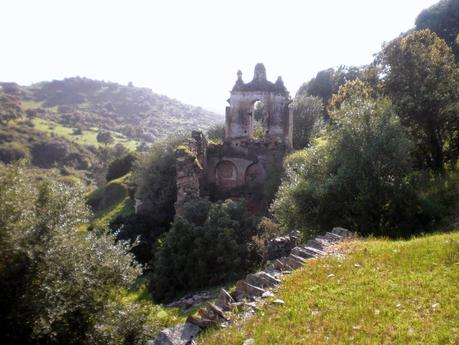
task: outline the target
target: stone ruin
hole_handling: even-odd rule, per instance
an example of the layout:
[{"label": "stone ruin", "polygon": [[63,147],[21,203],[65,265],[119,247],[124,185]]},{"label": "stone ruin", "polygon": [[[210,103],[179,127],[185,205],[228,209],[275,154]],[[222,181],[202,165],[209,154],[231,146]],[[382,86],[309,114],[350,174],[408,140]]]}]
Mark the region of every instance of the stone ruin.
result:
[{"label": "stone ruin", "polygon": [[182,207],[188,201],[199,197],[208,196],[212,201],[227,199],[245,199],[250,210],[256,212],[263,210],[268,202],[263,185],[276,169],[280,169],[284,155],[292,149],[292,112],[289,106],[291,98],[280,76],[274,84],[267,80],[265,66],[260,63],[255,66],[253,80],[245,84],[242,78],[242,72],[238,71],[237,80],[233,88],[226,108],[225,135],[223,143],[209,143],[201,131],[193,131],[191,140],[184,146],[179,147],[176,152],[177,168],[177,193],[176,212],[180,214]]}]

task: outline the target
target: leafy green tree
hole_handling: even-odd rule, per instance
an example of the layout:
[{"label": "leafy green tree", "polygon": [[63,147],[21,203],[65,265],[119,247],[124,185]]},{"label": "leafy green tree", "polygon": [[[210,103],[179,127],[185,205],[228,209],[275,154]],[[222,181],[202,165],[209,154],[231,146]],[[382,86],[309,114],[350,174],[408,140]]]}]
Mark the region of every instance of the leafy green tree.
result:
[{"label": "leafy green tree", "polygon": [[337,93],[340,86],[351,80],[358,79],[360,71],[359,67],[341,65],[337,69],[331,68],[324,70],[318,72],[316,76],[306,83],[301,86],[297,94],[303,95],[314,96],[321,98],[325,106],[329,103],[333,94]]},{"label": "leafy green tree", "polygon": [[114,139],[111,133],[112,132],[100,130],[99,131],[96,138],[97,140],[97,142],[102,143],[106,146],[113,143],[114,141]]},{"label": "leafy green tree", "polygon": [[140,306],[128,305],[133,315],[127,315],[125,306],[116,299],[116,295],[129,288],[142,271],[134,261],[128,245],[123,242],[116,242],[113,236],[105,232],[88,232],[82,228],[89,216],[82,190],[75,186],[58,182],[56,178],[27,170],[21,164],[12,166],[0,166],[0,253],[0,302],[2,306],[0,314],[0,338],[4,344],[95,344],[122,343],[143,344],[146,340],[141,325],[120,330],[113,315],[124,312],[126,325],[146,320]]},{"label": "leafy green tree", "polygon": [[301,149],[308,145],[312,139],[324,125],[323,114],[324,107],[321,99],[317,97],[311,96],[297,95],[294,100],[293,105],[293,119],[294,123],[293,132],[293,147],[296,149]]},{"label": "leafy green tree", "polygon": [[418,213],[418,205],[417,196],[407,183],[406,178],[410,171],[410,152],[411,146],[388,99],[373,99],[370,95],[371,91],[362,81],[354,81],[352,87],[342,87],[340,94],[353,89],[342,97],[340,106],[331,113],[331,123],[324,134],[313,142],[307,149],[290,154],[286,162],[286,174],[271,209],[277,221],[286,228],[302,230],[307,237],[319,231],[329,230],[333,226],[347,226],[364,234],[391,235],[395,236],[412,233],[423,220]]},{"label": "leafy green tree", "polygon": [[106,178],[107,182],[116,179],[125,175],[131,171],[135,162],[138,158],[136,154],[130,152],[120,158],[116,158],[109,164]]},{"label": "leafy green tree", "polygon": [[20,118],[24,115],[21,107],[21,103],[19,98],[15,95],[10,93],[0,92],[0,123],[7,125],[10,121],[15,119]]},{"label": "leafy green tree", "polygon": [[171,229],[166,235],[162,245],[157,252],[151,284],[154,296],[159,299],[170,299],[181,293],[211,286],[235,279],[250,271],[262,259],[257,254],[252,238],[257,233],[256,224],[253,217],[247,213],[246,205],[229,200],[212,204],[208,200],[199,199],[185,204],[183,215],[176,217]]},{"label": "leafy green tree", "polygon": [[111,228],[118,229],[118,238],[122,239],[139,240],[138,244],[133,250],[138,260],[152,268],[154,251],[158,237],[169,230],[175,214],[174,204],[176,200],[177,191],[176,184],[176,165],[175,152],[177,147],[186,139],[186,135],[178,134],[155,142],[148,153],[140,155],[133,168],[133,181],[137,203],[136,214],[118,217],[110,224]]},{"label": "leafy green tree", "polygon": [[459,108],[459,71],[454,62],[453,54],[447,44],[434,33],[429,30],[422,30],[397,38],[385,46],[379,57],[385,69],[384,87],[387,94],[391,97],[404,126],[408,128],[412,136],[418,144],[418,160],[424,165],[432,168],[437,171],[443,171],[445,162],[448,158],[455,162],[458,154]]},{"label": "leafy green tree", "polygon": [[156,229],[151,230],[160,234],[168,229],[173,219],[175,211],[174,206],[177,192],[176,185],[176,165],[175,152],[177,147],[184,142],[186,136],[179,134],[155,143],[148,154],[141,157],[135,169],[134,173],[137,186],[136,193],[136,198],[140,200],[141,204],[140,213],[149,215],[151,219],[151,223]]},{"label": "leafy green tree", "polygon": [[456,63],[459,63],[459,44],[457,40],[459,32],[459,1],[455,0],[442,0],[434,5],[422,11],[418,16],[415,23],[416,25],[416,30],[429,29],[437,34],[441,38],[452,48],[455,58]]}]

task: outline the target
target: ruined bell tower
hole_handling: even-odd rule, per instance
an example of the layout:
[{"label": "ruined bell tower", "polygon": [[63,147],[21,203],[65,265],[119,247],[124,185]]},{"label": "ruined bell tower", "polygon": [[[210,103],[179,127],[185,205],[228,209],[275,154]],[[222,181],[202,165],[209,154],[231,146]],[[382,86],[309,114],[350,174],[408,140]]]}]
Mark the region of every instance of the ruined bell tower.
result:
[{"label": "ruined bell tower", "polygon": [[242,78],[242,72],[238,71],[237,76],[237,80],[231,92],[231,96],[228,100],[229,105],[226,109],[225,141],[236,147],[247,143],[251,140],[261,140],[267,142],[274,142],[285,145],[289,151],[292,147],[292,113],[289,107],[290,99],[288,91],[285,87],[281,77],[279,77],[275,83],[268,81],[266,75],[266,70],[263,64],[259,63],[255,66],[253,80],[245,84]]},{"label": "ruined bell tower", "polygon": [[260,63],[255,66],[253,79],[247,83],[243,82],[241,70],[237,72],[237,80],[231,91],[226,110],[225,136],[223,142],[208,143],[203,133],[194,131],[186,148],[181,148],[176,150],[177,184],[177,192],[176,213],[180,213],[184,204],[188,201],[200,197],[209,197],[212,201],[228,199],[245,199],[250,210],[256,213],[266,211],[274,192],[265,187],[275,185],[279,178],[284,156],[292,149],[292,112],[289,106],[291,99],[280,76],[275,83],[268,81],[264,65]]}]

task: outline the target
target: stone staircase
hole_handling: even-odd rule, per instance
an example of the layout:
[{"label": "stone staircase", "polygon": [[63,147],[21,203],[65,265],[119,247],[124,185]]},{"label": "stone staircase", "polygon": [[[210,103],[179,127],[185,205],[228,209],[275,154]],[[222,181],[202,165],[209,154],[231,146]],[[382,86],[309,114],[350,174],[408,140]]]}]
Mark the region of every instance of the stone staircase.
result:
[{"label": "stone staircase", "polygon": [[[307,241],[306,244],[296,246],[291,249],[289,254],[273,260],[266,267],[264,271],[249,274],[242,280],[236,281],[235,290],[232,294],[222,288],[214,302],[207,301],[205,306],[198,311],[198,316],[189,316],[184,324],[162,330],[154,340],[149,341],[146,345],[182,345],[193,344],[193,340],[201,330],[211,327],[221,326],[226,327],[232,322],[235,315],[240,319],[247,318],[260,308],[266,298],[275,296],[273,289],[279,285],[281,276],[301,267],[309,260],[328,255],[327,248],[336,243],[355,236],[352,232],[346,229],[337,227],[330,232]],[[282,299],[277,299],[272,303],[283,303]]]}]

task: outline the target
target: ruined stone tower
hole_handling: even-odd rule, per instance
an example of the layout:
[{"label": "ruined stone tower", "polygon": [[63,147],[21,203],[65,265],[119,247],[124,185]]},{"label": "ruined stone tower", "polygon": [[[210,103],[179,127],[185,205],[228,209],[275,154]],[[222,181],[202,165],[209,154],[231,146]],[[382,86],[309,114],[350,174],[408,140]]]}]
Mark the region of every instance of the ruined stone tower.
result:
[{"label": "ruined stone tower", "polygon": [[290,150],[292,146],[292,115],[289,106],[290,101],[289,94],[284,85],[280,76],[275,83],[268,81],[266,75],[266,70],[263,64],[260,63],[255,66],[253,80],[245,84],[242,79],[242,72],[238,71],[237,76],[237,80],[231,92],[231,96],[228,101],[229,105],[226,109],[225,141],[237,146],[244,144],[251,140],[263,138],[264,142],[275,142],[284,144]]},{"label": "ruined stone tower", "polygon": [[208,143],[202,133],[193,132],[193,138],[187,145],[188,149],[177,150],[177,195],[176,210],[179,214],[185,202],[194,198],[206,196],[212,200],[235,199],[245,199],[253,213],[264,209],[271,196],[265,184],[271,185],[273,181],[268,180],[276,179],[285,155],[292,147],[292,114],[289,104],[291,100],[280,76],[274,84],[267,80],[265,66],[260,63],[255,66],[253,80],[245,84],[242,79],[242,72],[238,71],[237,80],[232,90],[226,109],[225,136],[223,143]]}]

